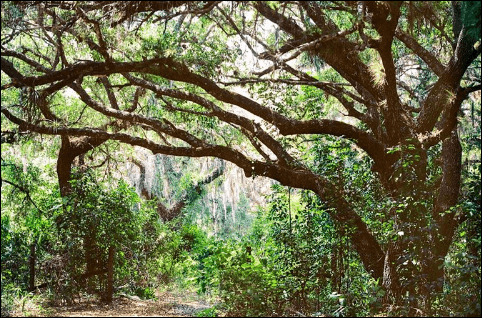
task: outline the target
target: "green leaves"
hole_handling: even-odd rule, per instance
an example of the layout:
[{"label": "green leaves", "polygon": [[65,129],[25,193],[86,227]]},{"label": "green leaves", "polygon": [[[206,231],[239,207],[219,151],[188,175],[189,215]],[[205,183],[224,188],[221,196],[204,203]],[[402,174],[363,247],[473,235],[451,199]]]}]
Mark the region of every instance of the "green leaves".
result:
[{"label": "green leaves", "polygon": [[462,22],[467,30],[467,34],[475,41],[481,39],[481,1],[462,1]]},{"label": "green leaves", "polygon": [[71,182],[73,190],[67,201],[66,215],[61,215],[64,219],[68,220],[66,226],[62,232],[63,237],[68,240],[76,238],[85,239],[84,236],[88,236],[93,240],[102,248],[105,254],[110,245],[119,248],[123,246],[132,244],[136,239],[140,237],[141,226],[144,221],[142,217],[135,212],[134,206],[139,200],[138,196],[132,188],[127,185],[124,181],[120,180],[116,188],[111,190],[106,189],[101,185],[96,182],[91,172],[87,171]]}]

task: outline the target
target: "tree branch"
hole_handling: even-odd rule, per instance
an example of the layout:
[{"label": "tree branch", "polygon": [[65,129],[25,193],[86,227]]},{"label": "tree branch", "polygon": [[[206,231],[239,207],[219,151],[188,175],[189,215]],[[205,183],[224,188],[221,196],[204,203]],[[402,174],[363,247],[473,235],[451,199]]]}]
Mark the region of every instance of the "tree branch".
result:
[{"label": "tree branch", "polygon": [[41,210],[34,201],[31,197],[30,194],[29,190],[10,181],[2,178],[1,180],[2,184],[4,182],[11,185],[16,188],[18,189],[25,194],[27,198],[41,214],[44,214],[44,211]]},{"label": "tree branch", "polygon": [[407,46],[411,50],[424,61],[435,74],[440,77],[444,73],[445,67],[442,63],[437,60],[437,58],[424,48],[412,37],[403,31],[399,27],[395,31],[395,36]]}]

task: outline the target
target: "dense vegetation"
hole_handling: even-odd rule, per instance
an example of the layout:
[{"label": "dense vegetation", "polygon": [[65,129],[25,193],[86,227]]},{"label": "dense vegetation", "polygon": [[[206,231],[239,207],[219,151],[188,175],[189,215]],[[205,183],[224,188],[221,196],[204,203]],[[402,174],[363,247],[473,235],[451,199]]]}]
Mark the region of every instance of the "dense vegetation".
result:
[{"label": "dense vegetation", "polygon": [[[200,314],[215,315],[218,310],[231,315],[306,315],[363,316],[375,314],[449,316],[480,315],[481,206],[480,2],[311,2],[218,2],[81,1],[3,2],[2,7],[2,188],[1,263],[2,315],[8,315],[18,302],[35,291],[54,304],[71,303],[83,295],[95,295],[109,303],[119,293],[135,294],[143,298],[154,298],[157,288],[196,289],[200,295],[220,298],[219,306]],[[272,180],[262,203],[257,205],[235,170],[240,168],[246,178]],[[144,155],[144,149],[155,155],[153,161]]]}]

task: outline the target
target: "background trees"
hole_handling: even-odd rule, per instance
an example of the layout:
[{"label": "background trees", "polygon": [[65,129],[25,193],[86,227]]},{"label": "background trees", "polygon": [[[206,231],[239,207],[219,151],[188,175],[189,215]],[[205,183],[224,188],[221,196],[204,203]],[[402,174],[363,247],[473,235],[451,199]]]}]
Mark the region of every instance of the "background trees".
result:
[{"label": "background trees", "polygon": [[[4,130],[62,136],[61,160],[63,149],[68,149],[67,164],[58,163],[59,181],[69,180],[71,163],[76,156],[104,143],[140,146],[159,154],[195,157],[213,156],[231,162],[243,169],[246,176],[266,176],[292,188],[309,190],[317,196],[319,204],[335,223],[338,235],[348,239],[367,272],[385,288],[387,301],[400,302],[405,295],[411,308],[424,307],[429,312],[434,292],[441,292],[444,281],[444,262],[457,229],[469,218],[471,210],[460,205],[463,148],[460,142],[461,121],[468,116],[477,118],[466,101],[480,90],[480,20],[470,13],[480,9],[480,4],[414,2],[254,2],[246,3],[202,2],[170,2],[162,5],[149,2],[28,2],[2,4],[2,111]],[[355,154],[323,148],[333,143],[352,150],[363,164],[353,160]],[[358,189],[367,183],[371,186],[365,194]],[[351,176],[343,175],[344,170],[353,171]]]}]

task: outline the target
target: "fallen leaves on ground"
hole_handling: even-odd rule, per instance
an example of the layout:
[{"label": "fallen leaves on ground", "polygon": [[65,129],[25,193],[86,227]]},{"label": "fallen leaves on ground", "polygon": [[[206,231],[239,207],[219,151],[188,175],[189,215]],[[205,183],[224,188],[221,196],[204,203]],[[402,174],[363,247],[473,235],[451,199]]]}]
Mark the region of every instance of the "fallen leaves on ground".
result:
[{"label": "fallen leaves on ground", "polygon": [[107,304],[95,299],[89,299],[83,298],[76,304],[45,308],[49,314],[48,316],[61,317],[111,317],[115,316],[134,317],[153,317],[157,316],[170,317],[189,317],[196,316],[197,312],[214,306],[199,298],[195,293],[189,292],[181,294],[176,294],[168,292],[164,292],[157,295],[158,300],[142,300],[137,297],[116,296],[110,304]]}]

